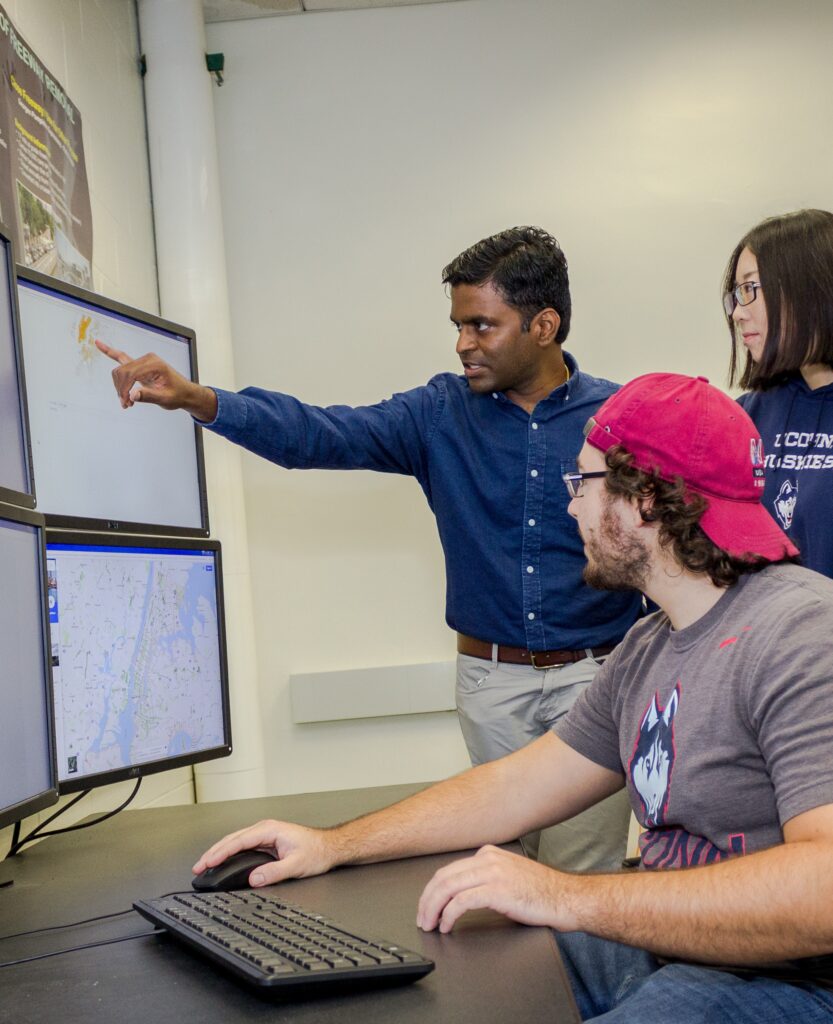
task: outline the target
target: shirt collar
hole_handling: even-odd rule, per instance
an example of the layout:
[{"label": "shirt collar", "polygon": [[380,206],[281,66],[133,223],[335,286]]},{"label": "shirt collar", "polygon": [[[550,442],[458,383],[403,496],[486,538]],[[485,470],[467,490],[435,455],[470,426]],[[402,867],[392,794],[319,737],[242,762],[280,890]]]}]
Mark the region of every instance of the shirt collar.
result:
[{"label": "shirt collar", "polygon": [[579,368],[576,360],[572,355],[565,351],[563,353],[564,361],[569,372],[569,377],[567,381],[553,390],[547,398],[543,400],[548,402],[555,400],[562,401],[568,398],[572,398],[574,391],[578,385]]},{"label": "shirt collar", "polygon": [[[575,390],[578,386],[579,368],[576,359],[569,353],[564,350],[563,355],[565,363],[569,372],[569,379],[554,389],[547,397],[539,402],[539,407],[543,402],[562,401],[572,397]],[[491,396],[493,400],[515,406],[507,397],[504,392],[493,392]],[[562,394],[562,387],[566,389]]]}]

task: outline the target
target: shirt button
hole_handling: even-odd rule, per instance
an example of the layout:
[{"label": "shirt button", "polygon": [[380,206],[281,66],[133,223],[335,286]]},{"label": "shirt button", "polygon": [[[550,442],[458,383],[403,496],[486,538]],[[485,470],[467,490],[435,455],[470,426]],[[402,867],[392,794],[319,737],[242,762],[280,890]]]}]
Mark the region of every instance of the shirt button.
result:
[{"label": "shirt button", "polygon": [[531,424],[533,430],[538,430],[539,425],[538,424],[537,422],[533,422],[532,425]]},{"label": "shirt button", "polygon": [[530,475],[534,478],[538,476],[538,472],[536,469],[532,469]]},{"label": "shirt button", "polygon": [[534,573],[534,567],[530,565],[529,567],[528,565],[526,570],[528,574],[530,574]]},{"label": "shirt button", "polygon": [[534,519],[528,519],[528,525],[533,528],[536,524],[536,520]]},{"label": "shirt button", "polygon": [[494,392],[492,394],[493,399],[497,399],[498,398],[498,394]]},{"label": "shirt button", "polygon": [[528,614],[528,618],[530,621],[535,619],[535,614],[531,612],[529,613]]}]

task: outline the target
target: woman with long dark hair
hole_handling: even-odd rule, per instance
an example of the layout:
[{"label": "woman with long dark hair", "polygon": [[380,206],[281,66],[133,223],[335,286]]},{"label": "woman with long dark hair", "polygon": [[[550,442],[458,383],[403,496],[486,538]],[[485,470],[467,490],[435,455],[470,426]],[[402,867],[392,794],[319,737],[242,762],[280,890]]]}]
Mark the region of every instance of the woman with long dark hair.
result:
[{"label": "woman with long dark hair", "polygon": [[803,565],[833,577],[833,285],[833,213],[809,208],[762,221],[740,240],[730,258],[724,280],[724,305],[733,339],[730,380],[748,391],[739,400],[761,433],[765,457],[764,504],[800,550]]}]

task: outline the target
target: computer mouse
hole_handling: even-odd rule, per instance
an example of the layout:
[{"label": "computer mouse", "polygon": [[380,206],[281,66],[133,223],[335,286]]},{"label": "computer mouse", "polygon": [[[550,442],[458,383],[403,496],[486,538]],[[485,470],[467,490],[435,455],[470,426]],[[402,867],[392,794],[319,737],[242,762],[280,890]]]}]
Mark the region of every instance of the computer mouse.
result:
[{"label": "computer mouse", "polygon": [[275,853],[259,849],[252,849],[233,854],[217,866],[208,868],[192,879],[192,887],[198,891],[225,891],[249,888],[249,876],[255,868],[278,859]]}]

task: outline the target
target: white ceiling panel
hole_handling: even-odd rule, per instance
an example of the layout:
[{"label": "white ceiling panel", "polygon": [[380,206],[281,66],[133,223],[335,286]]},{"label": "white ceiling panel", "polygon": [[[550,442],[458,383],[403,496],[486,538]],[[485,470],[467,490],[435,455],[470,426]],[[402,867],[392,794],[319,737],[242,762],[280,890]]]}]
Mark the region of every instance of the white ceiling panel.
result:
[{"label": "white ceiling panel", "polygon": [[332,11],[350,9],[391,7],[432,3],[455,2],[455,0],[303,0],[304,11]]},{"label": "white ceiling panel", "polygon": [[211,23],[296,13],[303,13],[303,8],[301,0],[203,0],[204,20],[206,24]]},{"label": "white ceiling panel", "polygon": [[204,20],[206,24],[263,17],[326,11],[338,11],[350,9],[377,8],[436,3],[458,2],[458,0],[203,0]]}]

